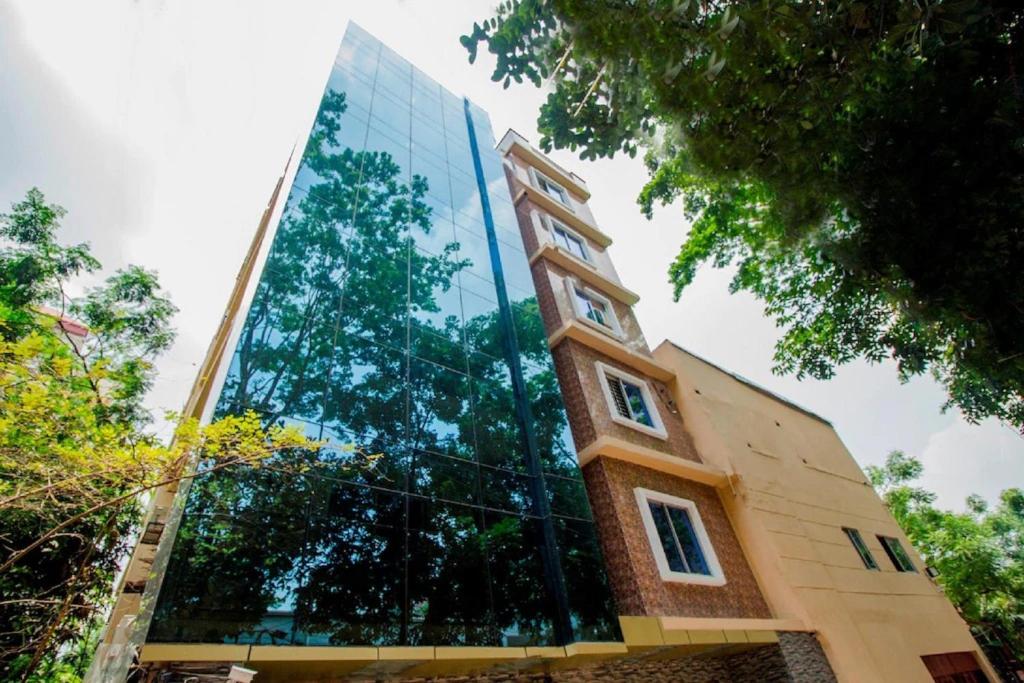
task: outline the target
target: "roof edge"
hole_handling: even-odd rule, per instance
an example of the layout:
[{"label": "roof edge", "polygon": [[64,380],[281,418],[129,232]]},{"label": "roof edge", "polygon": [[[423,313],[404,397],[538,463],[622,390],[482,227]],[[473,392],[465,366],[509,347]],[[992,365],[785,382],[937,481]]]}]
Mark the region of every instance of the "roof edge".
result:
[{"label": "roof edge", "polygon": [[724,374],[755,391],[771,399],[797,411],[807,416],[822,422],[835,429],[833,423],[826,418],[765,387],[719,365],[683,347],[669,339],[664,339],[655,350],[667,344]]}]

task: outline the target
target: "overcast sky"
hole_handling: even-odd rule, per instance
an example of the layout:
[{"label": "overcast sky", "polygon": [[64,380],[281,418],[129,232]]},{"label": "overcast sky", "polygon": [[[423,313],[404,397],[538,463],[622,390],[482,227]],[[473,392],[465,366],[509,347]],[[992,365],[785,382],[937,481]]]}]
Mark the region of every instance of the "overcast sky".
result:
[{"label": "overcast sky", "polygon": [[[496,133],[511,127],[536,142],[535,119],[544,94],[526,85],[506,91],[489,80],[490,63],[469,64],[457,38],[488,13],[492,3],[461,0],[230,2],[167,0],[65,2],[0,0],[0,212],[34,185],[69,210],[63,238],[89,242],[108,270],[133,262],[156,270],[178,307],[178,342],[160,363],[160,378],[149,400],[155,409],[180,409],[222,312],[231,286],[259,218],[295,140],[311,122],[347,20],[354,20],[455,93],[462,93],[490,112]],[[860,465],[880,463],[891,449],[901,449],[924,460],[924,484],[939,494],[939,504],[962,509],[962,498],[975,491],[993,500],[1004,487],[1024,485],[1024,439],[993,420],[973,427],[954,412],[942,414],[943,391],[926,377],[900,386],[892,364],[851,363],[829,382],[774,376],[769,368],[777,331],[752,296],[728,294],[729,273],[705,267],[679,303],[673,301],[666,270],[688,229],[678,206],[662,208],[651,222],[642,217],[634,200],[646,177],[640,161],[625,159],[584,163],[565,151],[552,156],[587,180],[599,226],[614,239],[611,253],[623,282],[642,297],[635,310],[653,348],[665,337],[830,419]]]}]

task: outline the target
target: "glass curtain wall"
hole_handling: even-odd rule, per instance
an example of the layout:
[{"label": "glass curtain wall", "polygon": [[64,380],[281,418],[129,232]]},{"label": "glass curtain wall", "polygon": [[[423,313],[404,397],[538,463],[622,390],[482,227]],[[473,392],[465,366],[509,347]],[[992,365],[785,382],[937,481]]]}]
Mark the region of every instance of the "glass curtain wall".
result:
[{"label": "glass curtain wall", "polygon": [[[357,26],[349,24],[215,408],[218,415],[255,411],[268,424],[292,424],[328,445],[318,452],[283,452],[257,468],[236,468],[199,476],[192,485],[148,638],[152,642],[207,642],[318,645],[550,645],[572,640],[619,640],[615,614],[519,230],[487,114],[447,91]],[[485,187],[492,221],[486,221],[479,187]],[[478,178],[470,136],[477,137]]]}]

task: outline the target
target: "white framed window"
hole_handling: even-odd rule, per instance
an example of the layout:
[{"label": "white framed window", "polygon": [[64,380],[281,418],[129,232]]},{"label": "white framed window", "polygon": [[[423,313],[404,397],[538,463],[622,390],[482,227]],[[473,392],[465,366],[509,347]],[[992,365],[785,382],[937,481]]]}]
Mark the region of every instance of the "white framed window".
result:
[{"label": "white framed window", "polygon": [[571,277],[566,277],[565,282],[566,288],[575,316],[581,321],[606,333],[618,338],[622,338],[622,331],[612,303],[609,299]]},{"label": "white framed window", "polygon": [[590,253],[585,240],[582,236],[558,221],[553,219],[549,216],[545,216],[546,222],[551,234],[552,240],[557,247],[567,252],[574,257],[590,265],[591,259]]},{"label": "white framed window", "polygon": [[716,586],[725,585],[726,579],[702,521],[696,504],[692,501],[651,490],[637,487],[634,492],[645,529],[661,578],[665,581]]},{"label": "white framed window", "polygon": [[571,211],[572,208],[568,192],[563,187],[541,172],[530,166],[529,171],[530,177],[534,187],[543,192],[567,208]]},{"label": "white framed window", "polygon": [[612,419],[616,422],[661,439],[667,439],[667,434],[646,381],[600,362],[596,362],[596,367]]}]

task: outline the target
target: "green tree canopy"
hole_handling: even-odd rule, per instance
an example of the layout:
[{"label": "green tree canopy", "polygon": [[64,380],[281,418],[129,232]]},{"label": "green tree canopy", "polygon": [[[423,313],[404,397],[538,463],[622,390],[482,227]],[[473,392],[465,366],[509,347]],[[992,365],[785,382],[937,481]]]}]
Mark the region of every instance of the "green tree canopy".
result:
[{"label": "green tree canopy", "polygon": [[874,362],[893,357],[902,380],[929,371],[947,388],[949,402],[974,422],[992,415],[1024,430],[1024,199],[1024,115],[1020,76],[1024,7],[1005,0],[762,2],[674,0],[512,0],[462,39],[473,61],[482,42],[497,58],[494,80],[551,85],[538,122],[543,149],[568,148],[588,159],[644,150],[651,178],[638,199],[648,216],[654,204],[682,198],[692,228],[669,272],[678,297],[703,263],[737,267],[731,288],[755,294],[783,330],[775,355],[777,371],[828,379],[841,364],[860,356]]},{"label": "green tree canopy", "polygon": [[939,570],[938,580],[947,595],[970,623],[996,625],[1011,641],[1019,658],[1024,657],[1024,643],[1019,635],[1024,632],[1024,490],[1013,488],[1003,490],[998,505],[991,509],[981,496],[972,495],[967,500],[967,511],[961,514],[934,507],[935,494],[914,484],[924,471],[921,461],[894,450],[881,467],[867,467],[868,476],[903,529],[929,565]]},{"label": "green tree canopy", "polygon": [[102,609],[108,604],[119,564],[132,543],[141,512],[140,493],[191,474],[184,468],[197,450],[210,456],[212,471],[236,464],[256,465],[276,452],[310,444],[294,430],[265,430],[256,416],[228,416],[202,429],[195,420],[182,420],[170,447],[162,444],[146,430],[151,419],[142,402],[154,379],[154,361],[174,340],[171,319],[176,309],[161,291],[155,274],[133,265],[118,271],[80,297],[68,296],[68,285],[75,276],[100,269],[86,245],[64,246],[56,239],[63,208],[47,203],[41,191],[33,189],[0,218],[0,492],[0,678],[7,680],[74,680],[91,657],[89,636],[102,622]]}]

